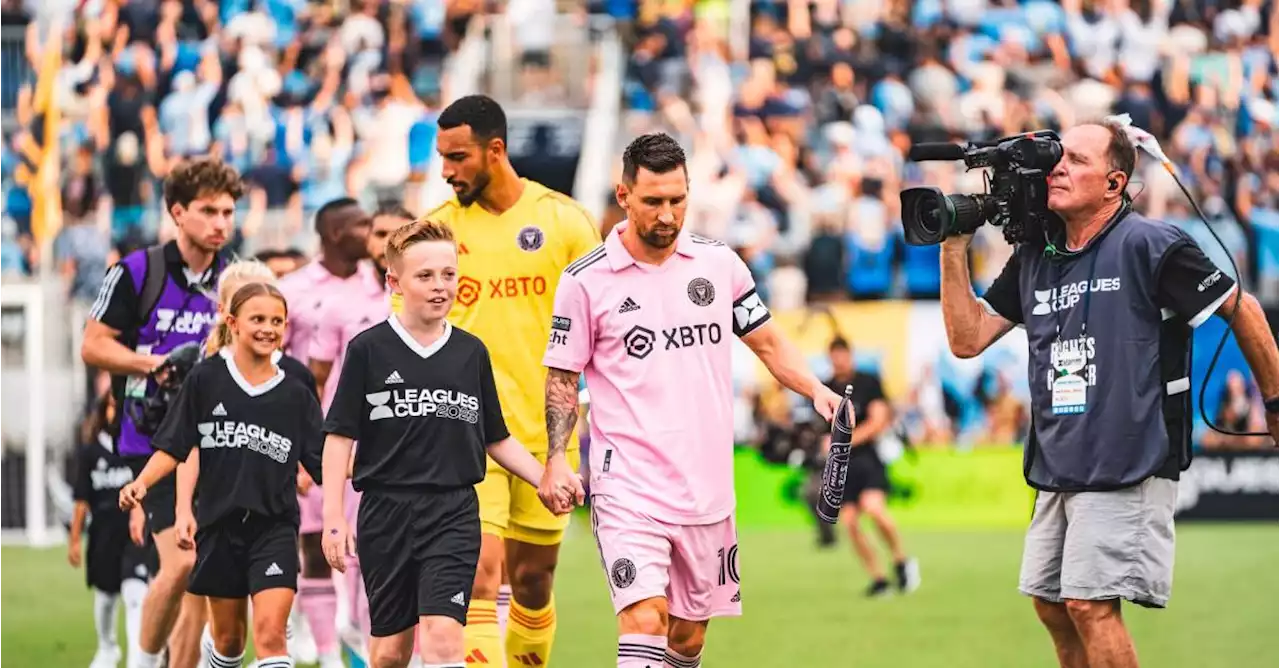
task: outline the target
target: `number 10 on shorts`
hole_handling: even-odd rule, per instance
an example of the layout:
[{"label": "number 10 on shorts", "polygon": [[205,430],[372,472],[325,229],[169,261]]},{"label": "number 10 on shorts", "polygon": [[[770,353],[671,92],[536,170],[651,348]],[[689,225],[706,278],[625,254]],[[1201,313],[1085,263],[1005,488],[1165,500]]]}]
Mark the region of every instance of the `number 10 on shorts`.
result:
[{"label": "number 10 on shorts", "polygon": [[738,546],[739,545],[735,544],[727,549],[722,547],[718,551],[719,568],[718,585],[723,586],[729,583],[740,584],[737,564]]}]

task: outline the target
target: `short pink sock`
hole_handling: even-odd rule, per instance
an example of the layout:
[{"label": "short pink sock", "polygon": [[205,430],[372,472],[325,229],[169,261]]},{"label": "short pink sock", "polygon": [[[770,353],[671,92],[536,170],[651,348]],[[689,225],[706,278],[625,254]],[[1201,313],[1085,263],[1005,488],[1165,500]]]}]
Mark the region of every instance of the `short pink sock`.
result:
[{"label": "short pink sock", "polygon": [[299,606],[308,623],[315,641],[317,652],[323,655],[338,651],[336,628],[336,591],[331,578],[299,578],[298,602]]}]

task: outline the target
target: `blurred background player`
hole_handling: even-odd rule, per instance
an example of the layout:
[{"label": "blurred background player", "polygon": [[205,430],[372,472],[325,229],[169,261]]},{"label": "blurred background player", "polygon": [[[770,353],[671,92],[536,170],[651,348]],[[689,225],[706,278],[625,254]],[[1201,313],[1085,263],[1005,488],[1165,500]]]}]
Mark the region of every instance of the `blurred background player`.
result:
[{"label": "blurred background player", "polygon": [[[879,374],[856,367],[852,349],[845,339],[837,337],[829,345],[829,355],[834,375],[825,385],[834,392],[842,395],[846,386],[852,385],[852,401],[857,423],[852,433],[853,448],[850,454],[844,491],[844,505],[841,513],[856,554],[872,580],[866,592],[868,596],[880,596],[890,592],[890,584],[872,546],[860,527],[860,520],[863,515],[870,517],[893,558],[896,583],[900,592],[909,593],[919,585],[918,564],[904,553],[898,530],[886,506],[886,496],[889,486],[886,468],[877,451],[878,440],[892,427],[892,410],[886,399]],[[830,437],[828,432],[824,445],[828,444]]]},{"label": "blurred background player", "polygon": [[[218,255],[231,236],[237,199],[243,195],[243,183],[235,169],[213,158],[181,162],[164,181],[164,199],[177,230],[176,240],[127,255],[107,272],[99,296],[90,310],[81,351],[84,364],[111,372],[115,401],[120,408],[112,428],[115,450],[139,472],[153,451],[148,437],[139,432],[130,409],[157,388],[148,375],[164,361],[164,354],[183,344],[204,341],[217,312],[213,287],[226,261]],[[195,554],[178,548],[174,534],[176,479],[171,474],[157,485],[143,505],[159,556],[159,568],[144,601],[140,651],[128,660],[133,668],[159,666],[162,652],[169,643],[169,665],[175,668],[193,667],[199,659],[199,638],[205,615],[203,600],[184,595]],[[147,282],[150,265],[163,272],[163,282]]]},{"label": "blurred background player", "polygon": [[[374,214],[366,245],[377,281],[361,283],[365,290],[354,299],[330,301],[318,319],[314,337],[308,350],[310,368],[317,378],[323,378],[322,409],[327,413],[332,402],[348,345],[357,335],[370,327],[386,320],[391,314],[391,293],[386,284],[387,265],[386,260],[387,239],[397,229],[415,220],[415,216],[399,205],[388,205],[379,208]],[[339,598],[339,637],[345,637],[362,655],[366,652],[364,640],[369,634],[368,604],[360,574],[358,555],[350,555],[342,581],[342,594]],[[361,496],[348,484],[345,500],[349,524],[354,526]]]},{"label": "blurred background player", "polygon": [[[670,135],[655,133],[636,138],[626,149],[616,198],[629,217],[613,229],[604,244],[567,268],[556,294],[551,336],[546,347],[547,478],[556,479],[575,469],[564,455],[579,417],[579,375],[585,371],[592,398],[592,523],[618,621],[617,666],[631,668],[663,665],[687,668],[698,667],[710,617],[741,615],[733,476],[732,337],[739,337],[783,386],[810,399],[823,419],[830,419],[841,399],[813,375],[802,352],[783,338],[758,294],[746,264],[724,243],[683,232],[689,192],[685,153]],[[662,420],[640,419],[655,414]]]},{"label": "blurred background player", "polygon": [[[599,231],[588,213],[570,198],[517,175],[507,155],[507,122],[504,110],[489,97],[474,94],[455,101],[438,116],[438,151],[443,159],[443,175],[456,197],[427,214],[426,219],[451,225],[458,244],[459,264],[458,294],[449,322],[479,337],[490,348],[499,395],[511,433],[543,462],[547,446],[543,405],[533,388],[546,377],[539,352],[549,335],[554,295],[564,268],[599,244]],[[478,486],[483,534],[481,555],[466,629],[468,661],[481,665],[501,665],[505,638],[498,636],[496,606],[505,565],[512,588],[505,640],[505,654],[509,665],[547,665],[557,623],[552,587],[560,544],[570,516],[554,516],[539,502],[535,489],[490,460],[484,481]],[[579,454],[576,444],[566,455],[576,472]]]},{"label": "blurred background player", "polygon": [[[310,358],[310,350],[328,303],[354,304],[380,289],[379,279],[371,263],[364,261],[368,258],[367,239],[372,220],[355,199],[344,197],[327,202],[315,214],[315,225],[320,241],[320,256],[281,279],[279,288],[288,301],[293,318],[286,334],[285,353],[304,362]],[[320,545],[322,492],[313,486],[300,501],[301,514],[300,539],[303,563],[297,598],[297,608],[305,618],[323,668],[335,667],[341,659],[336,630],[337,600],[332,574],[323,556]],[[317,387],[322,391],[328,379],[326,375],[316,374]],[[298,637],[299,645],[305,645],[306,637]]]},{"label": "blurred background player", "polygon": [[[88,519],[88,536],[86,581],[94,593],[94,621],[99,645],[89,668],[115,668],[123,655],[116,638],[118,604],[123,598],[129,657],[137,655],[143,600],[157,560],[154,547],[148,539],[140,546],[131,541],[130,513],[122,512],[118,504],[119,490],[134,479],[134,473],[128,462],[116,454],[107,428],[113,422],[115,409],[113,397],[108,393],[99,398],[96,408],[86,419],[81,430],[81,450],[79,454],[74,492],[75,505],[68,538],[68,561],[73,568],[79,568],[82,562],[82,537]],[[137,532],[140,536],[144,533],[139,526]]]}]

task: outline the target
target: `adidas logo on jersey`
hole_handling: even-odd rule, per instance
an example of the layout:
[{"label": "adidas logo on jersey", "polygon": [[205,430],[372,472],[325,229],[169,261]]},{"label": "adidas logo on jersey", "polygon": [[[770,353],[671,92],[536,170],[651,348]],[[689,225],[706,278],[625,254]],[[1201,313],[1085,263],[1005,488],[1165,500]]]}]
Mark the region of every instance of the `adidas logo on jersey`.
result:
[{"label": "adidas logo on jersey", "polygon": [[267,576],[279,576],[284,574],[282,569],[278,565],[278,564],[274,562],[266,569],[265,574]]},{"label": "adidas logo on jersey", "polygon": [[390,384],[402,384],[404,381],[400,374],[394,369],[389,376],[385,379],[384,383],[389,385]]},{"label": "adidas logo on jersey", "polygon": [[631,298],[627,297],[618,309],[619,314],[640,310],[640,306]]},{"label": "adidas logo on jersey", "polygon": [[227,412],[223,404],[224,403],[219,402],[212,411],[213,416],[223,417],[227,416]]},{"label": "adidas logo on jersey", "polygon": [[464,592],[459,591],[458,593],[453,596],[450,600],[450,602],[461,606],[465,606],[466,602]]}]

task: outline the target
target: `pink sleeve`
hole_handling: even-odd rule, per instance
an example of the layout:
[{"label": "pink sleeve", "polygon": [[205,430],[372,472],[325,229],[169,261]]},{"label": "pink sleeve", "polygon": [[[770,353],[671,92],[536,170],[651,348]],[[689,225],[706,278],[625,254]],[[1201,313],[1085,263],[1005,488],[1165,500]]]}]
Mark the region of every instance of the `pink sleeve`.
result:
[{"label": "pink sleeve", "polygon": [[543,362],[544,366],[580,373],[591,358],[594,346],[594,333],[588,298],[585,287],[573,276],[565,274],[558,286],[555,298],[550,336]]},{"label": "pink sleeve", "polygon": [[734,253],[730,253],[732,265],[731,272],[731,287],[734,298],[733,307],[733,329],[736,336],[744,337],[764,324],[771,318],[771,314],[756,290],[756,284],[745,262]]},{"label": "pink sleeve", "polygon": [[308,355],[310,359],[330,363],[337,359],[340,349],[342,334],[345,322],[336,308],[327,309],[315,327],[314,334],[308,347]]}]

